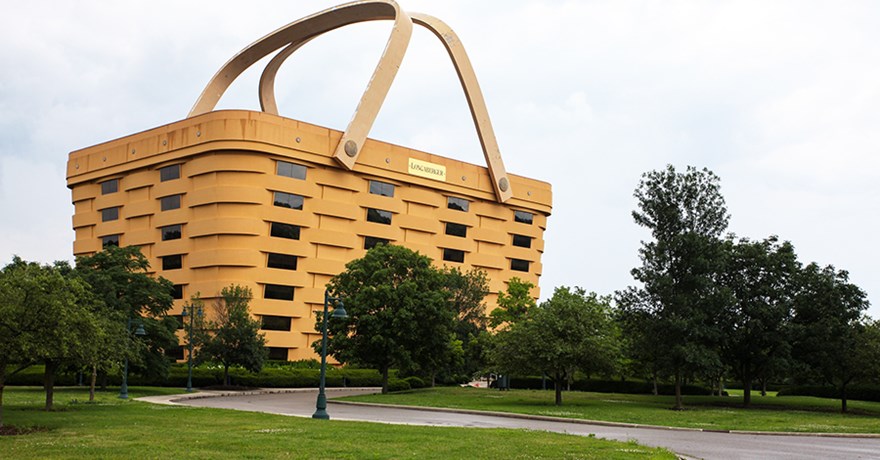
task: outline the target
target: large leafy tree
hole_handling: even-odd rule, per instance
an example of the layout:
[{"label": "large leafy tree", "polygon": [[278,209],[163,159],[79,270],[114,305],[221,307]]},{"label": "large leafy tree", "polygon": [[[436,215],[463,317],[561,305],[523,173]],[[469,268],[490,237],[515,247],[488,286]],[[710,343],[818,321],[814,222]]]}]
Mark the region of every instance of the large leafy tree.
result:
[{"label": "large leafy tree", "polygon": [[[162,377],[167,375],[171,363],[165,356],[165,350],[177,346],[176,321],[165,316],[173,304],[171,295],[173,284],[163,277],[154,277],[149,274],[150,263],[137,246],[124,247],[108,246],[101,252],[77,258],[76,271],[79,277],[88,283],[100,301],[98,315],[110,323],[120,325],[106,337],[102,355],[94,362],[94,369],[104,372],[115,370],[123,359],[128,358],[134,370],[145,375]],[[147,335],[137,339],[127,327],[130,319],[143,325]]]},{"label": "large leafy tree", "polygon": [[589,372],[610,372],[617,361],[619,334],[610,304],[610,297],[602,297],[579,288],[560,287],[556,289],[552,297],[531,311],[525,319],[511,325],[508,329],[498,332],[493,356],[497,366],[510,372],[525,374],[546,374],[554,383],[556,405],[562,405],[562,390],[577,369]]},{"label": "large leafy tree", "polygon": [[27,262],[15,257],[12,263],[3,268],[0,278],[0,408],[2,408],[2,388],[7,365],[13,362],[24,366],[41,362],[45,365],[44,385],[46,392],[46,410],[53,409],[54,383],[55,373],[62,364],[80,364],[91,360],[98,352],[98,338],[103,332],[93,310],[94,299],[89,294],[87,285],[75,277],[64,276],[71,271],[64,262],[50,266]]},{"label": "large leafy tree", "polygon": [[686,376],[719,368],[721,364],[717,350],[720,339],[719,316],[726,300],[724,290],[719,288],[718,277],[722,269],[723,253],[719,237],[726,230],[729,218],[724,199],[720,192],[720,179],[708,169],[699,170],[689,166],[682,174],[669,164],[666,169],[645,173],[634,194],[639,208],[631,213],[636,223],[649,229],[654,240],[642,243],[639,253],[642,265],[632,270],[632,276],[643,285],[628,294],[617,295],[622,310],[639,310],[653,326],[650,330],[650,342],[663,353],[654,362],[675,378],[675,409],[682,409],[681,386]]},{"label": "large leafy tree", "polygon": [[249,310],[249,304],[253,297],[250,288],[237,285],[231,285],[221,289],[220,298],[214,303],[214,318],[208,327],[213,333],[206,343],[202,345],[201,351],[206,359],[220,363],[224,368],[224,383],[229,386],[229,367],[235,365],[241,366],[252,372],[260,372],[267,357],[265,336],[259,332],[260,322],[251,317]]},{"label": "large leafy tree", "polygon": [[[449,345],[457,313],[450,303],[450,291],[444,288],[445,277],[441,271],[432,266],[431,259],[404,247],[393,245],[378,245],[361,258],[347,263],[345,271],[333,277],[327,286],[332,296],[343,299],[348,318],[330,318],[328,328],[332,336],[328,342],[328,352],[339,361],[375,367],[381,372],[383,393],[387,393],[389,369],[395,367],[430,371],[450,349]],[[318,314],[316,329],[321,330],[321,318]],[[320,340],[313,345],[320,347]]]},{"label": "large leafy tree", "polygon": [[792,320],[793,342],[792,349],[793,357],[829,384],[835,384],[841,395],[841,412],[847,412],[847,388],[850,383],[861,378],[870,377],[871,363],[880,360],[880,356],[867,356],[866,344],[870,343],[871,332],[867,331],[863,313],[869,306],[866,294],[861,288],[849,282],[848,272],[842,270],[838,271],[832,266],[821,267],[813,262],[798,273],[797,280],[797,291],[794,298],[794,314]]},{"label": "large leafy tree", "polygon": [[727,239],[726,243],[727,257],[723,280],[731,295],[724,317],[725,336],[722,347],[724,358],[744,386],[743,401],[744,406],[750,406],[752,383],[755,378],[765,376],[788,355],[789,343],[786,331],[791,312],[793,278],[799,267],[793,247],[789,242],[780,243],[775,236],[761,241]]}]

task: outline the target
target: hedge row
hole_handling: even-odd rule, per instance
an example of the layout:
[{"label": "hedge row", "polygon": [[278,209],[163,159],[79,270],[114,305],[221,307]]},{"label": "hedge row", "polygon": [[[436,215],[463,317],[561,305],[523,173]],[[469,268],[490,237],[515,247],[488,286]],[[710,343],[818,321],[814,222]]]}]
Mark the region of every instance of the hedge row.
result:
[{"label": "hedge row", "polygon": [[[840,388],[825,386],[792,385],[782,389],[777,394],[777,396],[811,396],[823,398],[841,399]],[[880,402],[880,386],[853,386],[847,388],[847,400],[855,400]]]},{"label": "hedge row", "polygon": [[[652,394],[654,385],[650,382],[637,381],[603,380],[585,380],[575,379],[571,385],[571,390],[580,391],[606,393],[637,394]],[[510,377],[510,387],[516,389],[543,389],[541,377]],[[696,385],[683,385],[681,390],[683,395],[711,395],[711,389]],[[658,392],[662,395],[674,395],[674,384],[658,384]],[[547,378],[546,383],[547,390],[553,389],[553,382]]]},{"label": "hedge row", "polygon": [[[320,369],[290,367],[265,368],[259,373],[255,374],[233,367],[229,372],[232,385],[269,388],[295,388],[318,387],[320,378]],[[330,387],[372,387],[381,386],[381,375],[375,370],[365,369],[327,368],[326,385]],[[131,373],[128,380],[129,385],[150,386],[185,387],[187,382],[188,370],[185,365],[173,365],[166,379],[150,379]],[[223,368],[197,367],[193,369],[192,383],[194,387],[205,387],[223,384]],[[33,366],[7,378],[6,384],[13,385],[39,386],[43,384],[43,366]],[[78,384],[78,377],[76,373],[61,373],[56,376],[56,386],[69,386]],[[106,384],[116,386],[121,384],[121,375],[109,375]],[[417,386],[419,382],[402,380],[408,388]],[[396,380],[396,373],[392,372],[390,380]],[[83,379],[87,385],[89,375]]]}]

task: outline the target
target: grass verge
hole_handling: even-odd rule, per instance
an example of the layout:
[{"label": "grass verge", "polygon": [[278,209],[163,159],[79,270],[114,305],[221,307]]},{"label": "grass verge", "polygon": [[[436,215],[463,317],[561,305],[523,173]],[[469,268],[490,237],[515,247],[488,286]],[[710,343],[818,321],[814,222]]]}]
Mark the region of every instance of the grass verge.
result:
[{"label": "grass verge", "polygon": [[[44,430],[18,436],[0,436],[0,450],[3,458],[26,459],[103,458],[242,458],[247,459],[280,458],[386,459],[527,458],[573,459],[577,458],[626,459],[634,458],[675,459],[674,455],[667,451],[638,445],[577,436],[520,430],[425,427],[338,421],[329,421],[227,410],[158,405],[117,399],[115,393],[101,393],[95,403],[85,403],[87,391],[76,388],[58,389],[56,395],[57,411],[48,413],[41,410],[43,393],[39,388],[6,388],[5,423],[23,427],[34,427]],[[129,393],[131,398],[168,393],[164,389],[132,387]]]},{"label": "grass verge", "polygon": [[711,430],[735,430],[787,432],[858,433],[880,433],[880,402],[849,401],[851,414],[839,414],[839,401],[812,397],[783,397],[752,395],[752,408],[741,408],[741,397],[684,396],[686,410],[672,411],[673,397],[661,396],[573,392],[564,392],[563,406],[555,406],[553,391],[527,390],[500,391],[474,388],[440,387],[384,395],[365,395],[342,398],[353,401],[493,411],[664,426],[696,428]]}]

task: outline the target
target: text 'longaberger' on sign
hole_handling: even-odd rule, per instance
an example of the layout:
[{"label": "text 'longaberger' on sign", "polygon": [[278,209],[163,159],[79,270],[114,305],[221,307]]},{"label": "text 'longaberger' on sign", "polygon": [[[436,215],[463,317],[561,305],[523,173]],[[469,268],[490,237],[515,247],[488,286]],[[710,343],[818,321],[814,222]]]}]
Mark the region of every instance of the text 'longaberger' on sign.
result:
[{"label": "text 'longaberger' on sign", "polygon": [[408,170],[409,174],[440,181],[446,181],[446,167],[443,165],[432,163],[416,159],[410,158],[408,164]]}]

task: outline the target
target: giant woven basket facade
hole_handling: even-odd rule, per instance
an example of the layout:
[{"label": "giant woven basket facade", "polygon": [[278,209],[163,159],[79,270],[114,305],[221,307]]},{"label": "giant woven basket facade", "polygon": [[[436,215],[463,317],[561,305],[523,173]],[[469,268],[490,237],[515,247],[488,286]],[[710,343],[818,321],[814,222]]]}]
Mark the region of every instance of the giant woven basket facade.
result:
[{"label": "giant woven basket facade", "polygon": [[[67,175],[74,203],[75,255],[99,252],[104,244],[139,245],[155,271],[176,284],[175,314],[179,314],[184,301],[198,291],[209,305],[223,287],[234,283],[250,286],[255,295],[250,311],[262,319],[272,358],[296,360],[315,357],[309,345],[315,339],[314,312],[321,309],[325,284],[349,261],[362,256],[370,245],[385,242],[406,246],[433,258],[436,264],[487,270],[493,293],[503,289],[511,276],[537,283],[542,269],[543,233],[551,207],[550,184],[505,173],[470,64],[463,70],[463,49],[445,25],[428,16],[404,13],[391,1],[354,2],[299,20],[249,46],[220,70],[187,119],[70,153]],[[489,167],[478,166],[366,138],[394,72],[382,91],[381,79],[395,55],[390,43],[349,128],[341,132],[278,116],[271,89],[278,66],[303,43],[316,35],[349,23],[382,19],[395,20],[393,35],[413,24],[423,25],[444,38],[469,99]],[[263,112],[212,109],[230,81],[230,65],[240,73],[265,53],[282,49],[264,72],[260,94]],[[204,103],[207,93],[215,102]],[[223,87],[217,92],[218,77]],[[494,306],[494,294],[487,303]]]}]

